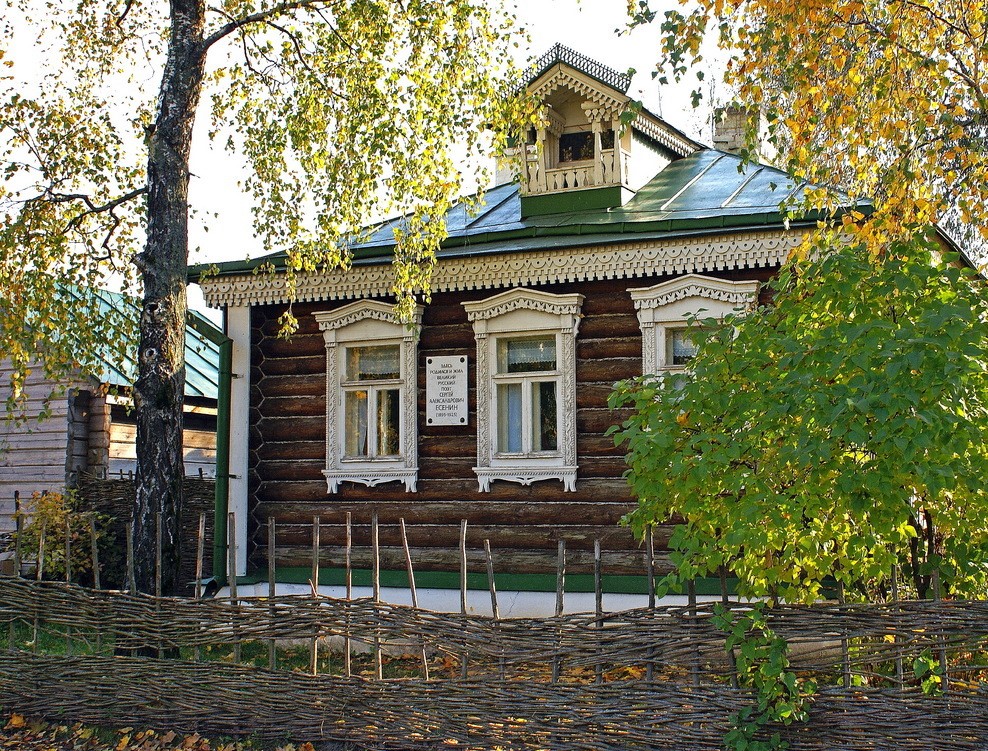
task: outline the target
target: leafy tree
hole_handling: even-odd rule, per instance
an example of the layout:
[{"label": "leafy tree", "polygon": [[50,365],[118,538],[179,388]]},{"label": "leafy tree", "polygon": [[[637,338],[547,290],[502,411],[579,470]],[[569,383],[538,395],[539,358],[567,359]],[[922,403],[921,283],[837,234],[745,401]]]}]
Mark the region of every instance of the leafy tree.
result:
[{"label": "leafy tree", "polygon": [[[639,409],[619,434],[631,450],[631,479],[643,502],[631,521],[639,526],[685,515],[672,540],[684,576],[732,567],[746,593],[812,600],[829,574],[861,595],[881,594],[893,562],[905,561],[915,592],[926,595],[935,570],[958,592],[985,592],[986,515],[980,477],[985,454],[983,292],[982,287],[945,261],[926,235],[937,220],[969,248],[986,247],[988,225],[988,8],[955,1],[825,0],[807,5],[771,0],[698,0],[660,15],[645,2],[628,4],[635,24],[658,23],[662,34],[657,77],[704,77],[703,56],[712,41],[727,58],[724,80],[736,105],[748,112],[746,157],[755,158],[765,140],[776,150],[779,165],[811,186],[802,205],[782,205],[795,216],[816,209],[826,220],[775,281],[775,304],[708,336],[685,387],[674,392],[655,378],[621,388],[614,402]],[[866,208],[856,208],[850,196],[867,196]]]},{"label": "leafy tree", "polygon": [[834,576],[852,597],[887,595],[892,566],[900,562],[919,596],[927,595],[935,571],[952,593],[985,594],[988,583],[988,493],[983,482],[988,468],[988,357],[985,338],[988,307],[981,279],[936,257],[928,245],[892,246],[882,259],[873,259],[864,245],[834,248],[824,236],[816,247],[816,260],[791,261],[773,284],[774,303],[718,326],[711,319],[695,329],[703,344],[687,375],[673,387],[657,375],[620,387],[611,398],[612,406],[634,406],[634,414],[616,434],[629,450],[630,481],[641,505],[629,518],[636,529],[672,519],[681,520],[669,542],[681,578],[716,574],[722,566],[736,573],[743,595],[809,602],[822,596],[825,578]]},{"label": "leafy tree", "polygon": [[[204,0],[87,0],[69,4],[39,0],[5,0],[4,40],[38,37],[37,55],[0,50],[12,76],[0,80],[0,124],[5,182],[2,188],[0,350],[15,356],[15,395],[33,356],[52,374],[95,363],[94,351],[120,338],[120,327],[105,324],[60,291],[57,278],[85,288],[115,275],[142,291],[138,377],[133,389],[137,416],[138,486],[134,528],[138,586],[148,592],[153,584],[154,511],[164,512],[165,588],[171,588],[177,568],[177,521],[181,511],[183,355],[188,249],[190,157],[195,119],[203,96],[212,104],[211,135],[226,135],[228,148],[245,156],[252,171],[242,188],[254,199],[254,225],[266,251],[287,251],[289,280],[297,273],[347,264],[346,236],[373,216],[401,209],[410,215],[396,251],[394,292],[406,311],[416,295],[428,295],[428,272],[443,231],[437,221],[460,191],[463,180],[455,164],[487,145],[487,125],[501,123],[511,107],[502,98],[510,17],[478,0],[227,0],[207,6]],[[67,346],[46,347],[52,338]]]},{"label": "leafy tree", "polygon": [[[738,103],[753,115],[749,123],[749,153],[753,153],[758,135],[765,136],[781,153],[781,167],[812,184],[837,187],[847,195],[870,197],[876,209],[870,221],[850,226],[879,254],[891,239],[906,237],[947,216],[965,242],[985,246],[988,234],[988,5],[960,0],[824,0],[807,4],[778,0],[699,0],[660,16],[644,2],[628,5],[636,23],[657,22],[661,27],[661,57],[657,75],[681,78],[695,72],[703,78],[705,39],[715,40],[727,58],[725,82]],[[839,192],[820,189],[807,195],[807,206],[837,206],[847,201]],[[767,131],[759,134],[758,111],[764,115]]]}]

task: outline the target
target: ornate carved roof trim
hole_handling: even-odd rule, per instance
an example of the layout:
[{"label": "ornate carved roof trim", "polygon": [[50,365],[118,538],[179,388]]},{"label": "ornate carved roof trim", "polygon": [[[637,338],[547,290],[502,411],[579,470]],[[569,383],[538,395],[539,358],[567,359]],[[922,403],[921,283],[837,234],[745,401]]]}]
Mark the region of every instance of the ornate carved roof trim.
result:
[{"label": "ornate carved roof trim", "polygon": [[[803,238],[803,232],[762,231],[756,232],[693,236],[509,253],[505,252],[441,258],[432,275],[432,291],[439,292],[640,277],[656,275],[701,273],[709,271],[774,267],[782,264]],[[298,279],[296,300],[300,302],[390,297],[394,274],[390,262],[370,265],[356,265],[348,271],[337,270],[303,275]],[[284,304],[290,300],[282,274],[257,274],[249,273],[209,278],[201,282],[206,302],[212,307]]]},{"label": "ornate carved roof trim", "polygon": [[523,85],[530,85],[555,65],[561,63],[566,65],[623,94],[626,93],[631,84],[631,77],[625,73],[621,73],[595,60],[561,44],[557,43],[533,63],[522,77]]}]

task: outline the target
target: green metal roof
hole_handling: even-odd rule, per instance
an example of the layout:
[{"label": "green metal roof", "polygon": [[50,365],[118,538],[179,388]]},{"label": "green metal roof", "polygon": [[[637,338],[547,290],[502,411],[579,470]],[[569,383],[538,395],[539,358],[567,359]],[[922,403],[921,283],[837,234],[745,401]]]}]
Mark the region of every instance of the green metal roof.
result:
[{"label": "green metal roof", "polygon": [[[219,346],[198,330],[209,330],[222,334],[209,320],[197,312],[189,310],[188,314],[190,321],[186,327],[185,340],[186,378],[185,396],[217,399],[218,390]],[[140,307],[138,301],[122,294],[101,289],[88,288],[83,290],[65,284],[66,293],[81,300],[85,297],[96,303],[97,310],[105,316],[120,315],[136,322],[140,316]],[[134,336],[134,341],[126,348],[127,358],[123,363],[114,363],[109,357],[102,359],[101,372],[92,374],[98,381],[117,387],[131,388],[137,373],[137,342]]]},{"label": "green metal roof", "polygon": [[[768,226],[782,227],[785,221],[782,204],[801,200],[806,184],[796,183],[787,173],[769,166],[745,162],[737,155],[706,148],[669,164],[623,206],[597,210],[543,214],[522,218],[520,193],[518,184],[501,185],[486,192],[479,206],[455,205],[446,215],[448,235],[438,257],[514,252],[561,246],[575,246],[667,237],[675,235],[747,229]],[[350,246],[355,264],[389,263],[394,245],[394,229],[402,227],[406,219],[400,216],[369,229],[363,238]],[[276,254],[250,262],[231,262],[218,265],[219,275],[241,273],[264,262],[283,263],[284,254]],[[208,267],[203,266],[190,269],[193,280]],[[811,215],[804,221],[816,221]]]}]

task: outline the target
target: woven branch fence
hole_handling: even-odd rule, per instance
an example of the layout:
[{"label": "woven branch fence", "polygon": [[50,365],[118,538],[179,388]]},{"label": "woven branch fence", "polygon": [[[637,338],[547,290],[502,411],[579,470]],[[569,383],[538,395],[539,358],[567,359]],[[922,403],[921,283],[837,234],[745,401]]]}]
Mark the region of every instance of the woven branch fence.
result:
[{"label": "woven branch fence", "polygon": [[[0,695],[9,707],[50,717],[116,724],[165,725],[176,730],[256,735],[272,739],[348,741],[364,748],[431,749],[448,744],[468,749],[720,749],[733,713],[752,702],[751,695],[732,687],[724,633],[712,625],[713,606],[703,604],[537,619],[504,619],[428,611],[364,599],[340,600],[309,595],[191,600],[89,590],[74,585],[0,578],[0,638],[7,632],[7,652],[0,654]],[[809,723],[780,729],[792,749],[930,749],[975,751],[988,748],[988,691],[978,682],[988,648],[988,602],[947,601],[775,608],[768,612],[769,625],[791,644],[793,666],[833,682],[812,699]],[[210,646],[230,644],[234,660],[253,643],[305,642],[340,637],[349,645],[427,654],[435,667],[429,681],[420,676],[383,680],[352,675],[313,675],[207,660]],[[944,695],[928,696],[908,684],[915,658],[929,654],[947,668]],[[65,656],[34,654],[43,631],[65,643]],[[179,658],[111,656],[116,652],[142,649]],[[466,679],[458,667],[469,663]]]}]

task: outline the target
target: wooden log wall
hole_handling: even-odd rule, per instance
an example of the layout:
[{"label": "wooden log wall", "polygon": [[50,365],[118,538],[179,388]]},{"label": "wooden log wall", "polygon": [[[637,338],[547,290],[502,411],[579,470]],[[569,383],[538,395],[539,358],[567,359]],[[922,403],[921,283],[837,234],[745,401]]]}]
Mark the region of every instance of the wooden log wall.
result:
[{"label": "wooden log wall", "polygon": [[[266,568],[267,518],[275,519],[277,535],[276,565],[304,567],[311,563],[312,518],[321,517],[323,565],[338,565],[343,556],[345,514],[351,511],[354,524],[354,566],[370,567],[370,517],[377,512],[381,525],[381,568],[403,570],[404,554],[398,532],[399,519],[405,519],[416,571],[457,571],[459,520],[468,521],[468,565],[471,571],[484,571],[483,540],[489,539],[496,554],[498,572],[555,574],[558,540],[566,540],[569,573],[592,573],[594,540],[601,539],[606,574],[643,574],[643,547],[619,521],[635,505],[622,474],[626,468],[622,452],[604,432],[627,416],[606,407],[614,382],[642,374],[641,331],[628,288],[653,285],[669,277],[657,277],[540,286],[556,295],[577,292],[585,296],[577,342],[577,417],[579,473],[575,493],[564,492],[561,481],[547,480],[527,486],[503,481],[493,481],[490,493],[480,493],[473,469],[476,463],[476,343],[462,303],[484,299],[504,290],[482,290],[437,294],[425,309],[418,353],[418,388],[419,472],[417,493],[406,493],[399,482],[370,488],[345,481],[336,494],[328,494],[324,477],[326,389],[325,345],[312,314],[341,306],[341,302],[295,304],[293,311],[301,326],[291,339],[277,338],[282,305],[253,308],[252,333],[249,538],[252,567]],[[466,426],[427,426],[425,418],[426,357],[446,355],[467,356],[470,420]],[[664,549],[668,534],[657,531],[657,574],[669,569]],[[727,278],[753,278],[749,272],[723,275]]]}]

